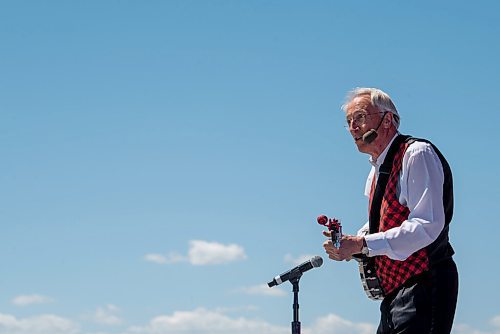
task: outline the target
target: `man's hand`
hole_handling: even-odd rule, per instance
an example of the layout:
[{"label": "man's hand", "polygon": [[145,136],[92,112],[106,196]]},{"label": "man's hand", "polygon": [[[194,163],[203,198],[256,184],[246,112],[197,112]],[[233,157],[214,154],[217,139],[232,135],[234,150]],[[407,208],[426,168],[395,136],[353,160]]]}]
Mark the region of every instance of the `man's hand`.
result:
[{"label": "man's hand", "polygon": [[[344,235],[341,240],[341,244],[339,249],[335,248],[331,240],[328,240],[324,242],[323,246],[330,259],[338,261],[348,260],[352,259],[352,255],[361,253],[363,245],[363,236],[358,236]],[[324,236],[331,238],[331,233],[328,231],[323,231]]]}]

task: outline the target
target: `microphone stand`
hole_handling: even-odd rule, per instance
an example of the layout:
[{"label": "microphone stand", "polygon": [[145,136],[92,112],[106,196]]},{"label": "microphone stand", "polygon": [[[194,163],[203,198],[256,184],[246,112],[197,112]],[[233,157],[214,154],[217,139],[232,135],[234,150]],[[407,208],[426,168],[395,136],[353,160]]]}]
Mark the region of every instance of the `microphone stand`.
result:
[{"label": "microphone stand", "polygon": [[293,321],[291,324],[292,330],[292,334],[300,334],[301,332],[301,324],[299,320],[299,308],[298,299],[299,285],[299,281],[302,275],[302,273],[298,270],[296,270],[291,273],[291,278],[288,280],[292,283],[293,287],[294,298],[293,309]]}]

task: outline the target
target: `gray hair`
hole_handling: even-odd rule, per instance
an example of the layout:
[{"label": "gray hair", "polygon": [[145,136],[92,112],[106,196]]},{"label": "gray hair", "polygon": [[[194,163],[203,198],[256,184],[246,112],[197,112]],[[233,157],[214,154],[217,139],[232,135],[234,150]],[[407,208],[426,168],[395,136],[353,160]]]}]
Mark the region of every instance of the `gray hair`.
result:
[{"label": "gray hair", "polygon": [[346,97],[345,103],[342,105],[342,109],[345,113],[347,110],[347,105],[354,99],[359,96],[364,95],[369,95],[372,105],[378,109],[383,112],[389,112],[393,114],[393,123],[397,130],[399,127],[400,121],[400,117],[398,112],[396,108],[389,95],[383,91],[379,89],[375,88],[362,88],[358,87],[350,91]]}]

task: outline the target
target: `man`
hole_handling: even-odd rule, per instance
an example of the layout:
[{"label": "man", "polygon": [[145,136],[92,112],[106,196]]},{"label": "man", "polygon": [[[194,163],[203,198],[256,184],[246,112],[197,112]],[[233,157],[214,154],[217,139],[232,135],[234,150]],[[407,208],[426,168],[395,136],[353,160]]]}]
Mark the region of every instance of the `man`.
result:
[{"label": "man", "polygon": [[[372,260],[383,294],[381,306],[381,318],[377,334],[392,333],[450,333],[455,312],[458,290],[458,273],[452,257],[454,252],[448,241],[448,225],[452,218],[453,202],[452,175],[447,162],[434,145],[427,141],[401,135],[398,131],[400,119],[397,109],[389,96],[381,90],[373,88],[358,88],[350,92],[342,108],[346,115],[347,126],[359,151],[370,155],[371,170],[366,183],[365,194],[369,199],[369,220],[355,236],[344,235],[337,250],[329,239],[323,245],[330,259],[338,261],[349,260],[356,254],[363,254]],[[331,237],[329,232],[324,232],[325,236]]]}]

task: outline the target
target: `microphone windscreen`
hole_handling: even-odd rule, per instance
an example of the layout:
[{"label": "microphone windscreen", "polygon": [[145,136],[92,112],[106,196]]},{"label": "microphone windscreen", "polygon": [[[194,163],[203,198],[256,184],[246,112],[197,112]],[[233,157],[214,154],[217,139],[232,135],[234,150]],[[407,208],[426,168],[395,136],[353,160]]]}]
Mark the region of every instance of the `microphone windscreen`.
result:
[{"label": "microphone windscreen", "polygon": [[311,259],[311,263],[314,268],[319,267],[323,264],[323,260],[320,256],[316,256]]},{"label": "microphone windscreen", "polygon": [[376,130],[374,129],[372,129],[368,131],[362,136],[362,140],[366,143],[368,144],[372,142],[377,138],[378,134]]}]

